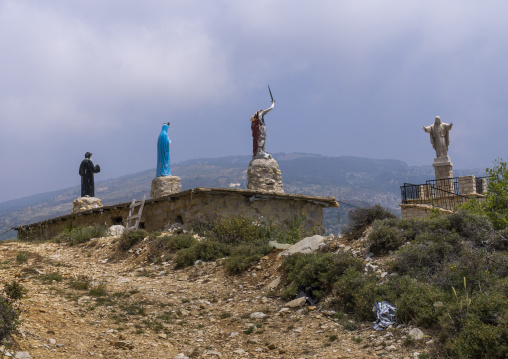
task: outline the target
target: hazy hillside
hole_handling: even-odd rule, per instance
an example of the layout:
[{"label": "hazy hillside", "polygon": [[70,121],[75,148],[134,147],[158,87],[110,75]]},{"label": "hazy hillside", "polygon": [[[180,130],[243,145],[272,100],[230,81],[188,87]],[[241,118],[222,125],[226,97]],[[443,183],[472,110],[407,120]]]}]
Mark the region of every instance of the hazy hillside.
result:
[{"label": "hazy hillside", "polygon": [[[380,204],[399,213],[400,191],[399,187],[405,182],[412,183],[423,183],[434,176],[432,166],[411,167],[401,160],[381,160],[353,157],[329,157],[318,155],[294,153],[280,153],[274,155],[278,162],[282,173],[284,188],[287,193],[299,193],[311,195],[333,196],[343,203],[359,206],[371,204]],[[172,165],[172,173],[181,178],[183,190],[198,187],[228,187],[232,184],[240,183],[240,188],[246,188],[246,172],[251,156],[233,156],[211,159],[195,159]],[[72,210],[72,201],[79,196],[80,190],[79,186],[0,203],[0,233],[13,226],[35,222],[68,213]],[[96,196],[102,199],[104,205],[130,201],[134,198],[139,199],[145,194],[149,196],[151,182],[155,173],[155,168],[130,175],[104,181],[96,182]],[[343,204],[341,209],[332,209],[325,212],[325,224],[330,231],[337,232],[339,221],[344,222],[351,207]],[[469,175],[484,176],[484,170],[454,170],[456,176]],[[4,239],[13,236],[13,231],[0,238]]]}]

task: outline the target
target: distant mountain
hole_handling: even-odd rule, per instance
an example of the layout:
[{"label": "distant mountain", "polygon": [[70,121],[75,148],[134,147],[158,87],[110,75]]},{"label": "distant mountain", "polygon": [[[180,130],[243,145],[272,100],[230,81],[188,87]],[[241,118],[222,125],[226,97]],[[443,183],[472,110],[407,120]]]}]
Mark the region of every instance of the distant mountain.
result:
[{"label": "distant mountain", "polygon": [[[362,207],[372,204],[380,204],[399,214],[400,210],[397,205],[400,201],[400,187],[404,182],[419,184],[434,177],[433,166],[408,166],[405,162],[397,160],[381,160],[347,156],[337,157],[330,157],[312,154],[296,153],[280,153],[274,155],[282,172],[284,190],[288,193],[297,193],[324,196],[334,196],[342,203],[340,209],[325,209],[325,225],[329,231],[338,232],[340,223],[345,223],[350,205]],[[227,157],[204,159],[194,159],[172,165],[172,173],[181,178],[183,190],[198,187],[229,187],[246,188],[246,172],[251,156],[231,156]],[[69,213],[72,209],[72,201],[80,195],[80,186],[69,188],[0,203],[0,234],[9,228],[17,225],[31,223]],[[142,198],[145,193],[149,197],[151,182],[154,177],[155,169],[148,170],[110,180],[96,182],[96,196],[100,198],[104,205],[126,202]],[[454,176],[472,175],[485,176],[485,170],[476,169],[472,170],[454,170]],[[16,235],[12,231],[0,236],[2,240]]]}]

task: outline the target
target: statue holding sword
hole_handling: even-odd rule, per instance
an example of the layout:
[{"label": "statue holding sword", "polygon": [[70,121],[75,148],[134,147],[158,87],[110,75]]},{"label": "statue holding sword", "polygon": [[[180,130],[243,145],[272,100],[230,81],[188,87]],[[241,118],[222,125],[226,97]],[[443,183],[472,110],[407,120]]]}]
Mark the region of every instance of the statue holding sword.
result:
[{"label": "statue holding sword", "polygon": [[253,158],[263,158],[267,159],[272,158],[270,154],[265,151],[265,147],[267,132],[265,123],[264,116],[265,115],[274,108],[275,101],[273,98],[270,87],[268,86],[269,91],[271,98],[271,106],[266,109],[262,109],[256,112],[251,118],[251,126],[253,141]]}]

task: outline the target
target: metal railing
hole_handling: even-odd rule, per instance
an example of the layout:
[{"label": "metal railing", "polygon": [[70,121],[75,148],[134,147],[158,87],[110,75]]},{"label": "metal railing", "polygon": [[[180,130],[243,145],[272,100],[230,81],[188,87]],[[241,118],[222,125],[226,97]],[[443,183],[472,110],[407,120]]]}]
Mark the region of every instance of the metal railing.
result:
[{"label": "metal railing", "polygon": [[[454,178],[434,180],[429,180],[424,184],[414,185],[416,184],[405,183],[401,187],[401,203],[404,204],[415,203],[432,205],[433,207],[437,207],[449,210],[453,210],[458,205],[466,202],[473,198],[477,200],[479,199],[475,197],[471,197],[459,194],[460,192],[458,177]],[[479,177],[481,186],[483,186],[483,183]],[[478,180],[476,183],[478,189]]]}]

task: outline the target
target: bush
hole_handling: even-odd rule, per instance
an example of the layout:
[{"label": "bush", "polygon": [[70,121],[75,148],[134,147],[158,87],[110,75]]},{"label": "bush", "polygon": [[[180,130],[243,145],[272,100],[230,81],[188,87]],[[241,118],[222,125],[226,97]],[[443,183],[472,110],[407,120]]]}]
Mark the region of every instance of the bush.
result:
[{"label": "bush", "polygon": [[91,226],[81,226],[73,228],[71,226],[55,237],[55,242],[68,242],[71,246],[87,242],[94,238],[98,238],[106,236],[107,228],[105,225],[95,225]]},{"label": "bush", "polygon": [[231,274],[235,274],[240,273],[244,271],[250,267],[252,263],[260,260],[264,256],[270,253],[272,249],[265,241],[257,241],[237,246],[231,251],[231,255],[226,259],[225,264],[226,271]]},{"label": "bush", "polygon": [[213,239],[224,243],[233,244],[237,244],[242,242],[255,240],[260,237],[261,226],[253,224],[252,221],[243,217],[233,216],[231,217],[225,218],[218,221],[213,228]]},{"label": "bush", "polygon": [[142,240],[147,236],[147,232],[143,229],[139,229],[137,230],[124,231],[121,237],[119,242],[119,246],[121,250],[126,251],[133,247],[136,244]]},{"label": "bush", "polygon": [[28,259],[29,252],[27,251],[18,251],[18,253],[16,257],[16,261],[19,263],[26,262]]},{"label": "bush", "polygon": [[197,259],[203,260],[204,262],[212,261],[228,256],[231,252],[231,247],[221,242],[205,240],[197,243],[194,247],[197,255]]},{"label": "bush", "polygon": [[199,260],[208,261],[213,261],[217,259],[222,258],[230,254],[231,250],[229,246],[223,243],[215,241],[208,240],[204,240],[196,243],[192,246],[187,248],[182,249],[178,251],[174,259],[176,269],[177,268],[182,268],[193,265],[195,261]]},{"label": "bush", "polygon": [[193,265],[196,260],[198,260],[198,255],[196,252],[196,248],[194,247],[189,247],[191,248],[186,248],[179,251],[178,252],[174,258],[175,268],[184,268]]},{"label": "bush", "polygon": [[508,358],[508,316],[506,313],[499,324],[495,326],[486,324],[473,315],[467,315],[463,329],[458,336],[453,341],[449,340],[448,345],[450,354],[458,358]]},{"label": "bush", "polygon": [[72,277],[70,279],[70,287],[71,287],[78,290],[88,290],[90,286],[90,280],[87,276],[81,275],[82,276]]},{"label": "bush", "polygon": [[460,235],[478,245],[484,245],[490,237],[493,227],[487,216],[480,214],[476,214],[462,210],[454,213],[448,216],[448,219],[450,223],[451,229],[456,231]]},{"label": "bush", "polygon": [[275,232],[274,239],[279,243],[295,244],[301,240],[305,233],[303,225],[304,221],[302,217],[294,217],[292,221],[289,223],[288,227],[284,229],[278,228],[272,228],[271,232]]},{"label": "bush", "polygon": [[160,239],[161,242],[165,241],[165,246],[163,247],[173,250],[179,250],[184,248],[188,248],[194,245],[198,242],[196,238],[191,234],[178,234],[171,236],[166,236]]},{"label": "bush", "polygon": [[25,295],[27,291],[25,287],[18,282],[14,280],[10,283],[6,283],[4,286],[4,290],[9,299],[9,300],[14,301],[21,299],[23,295]]},{"label": "bush", "polygon": [[386,253],[390,250],[395,250],[405,243],[405,238],[401,229],[387,225],[385,221],[376,221],[373,226],[372,230],[369,234],[367,239],[368,239],[370,247],[370,251],[376,254],[381,254]]},{"label": "bush", "polygon": [[340,311],[353,314],[354,317],[359,320],[370,320],[374,319],[372,308],[376,302],[385,300],[386,296],[381,291],[382,287],[377,285],[377,278],[371,275],[366,275],[356,269],[351,267],[346,269],[344,273],[338,280],[333,287],[334,298],[333,303]]},{"label": "bush", "polygon": [[427,283],[423,283],[409,277],[405,276],[393,279],[383,286],[387,286],[388,297],[395,297],[393,300],[397,308],[396,316],[398,320],[404,323],[427,328],[432,328],[438,325],[440,316],[444,309],[444,305],[438,305],[439,302],[443,303],[446,299],[446,293],[440,288]]},{"label": "bush", "polygon": [[324,293],[331,291],[333,285],[348,268],[359,270],[363,270],[363,265],[362,261],[345,252],[340,252],[336,254],[330,253],[312,253],[306,254],[298,253],[285,257],[282,265],[282,269],[285,274],[290,285],[284,292],[283,296],[287,299],[293,298],[297,293],[298,285],[315,287],[319,287],[319,292]]},{"label": "bush", "polygon": [[13,307],[11,301],[4,296],[0,295],[0,340],[4,340],[7,336],[13,332],[15,328],[17,323],[18,315],[17,311]]},{"label": "bush", "polygon": [[370,207],[364,208],[356,208],[350,211],[348,216],[349,220],[347,225],[344,232],[350,232],[359,231],[372,224],[376,220],[391,219],[395,219],[396,217],[393,213],[379,205],[375,205]]},{"label": "bush", "polygon": [[445,266],[455,258],[456,249],[442,237],[438,241],[432,240],[424,240],[429,235],[419,235],[420,240],[415,241],[399,249],[396,253],[395,259],[390,264],[392,269],[396,271],[400,274],[410,274],[423,279],[429,279],[433,276],[442,271]]}]

